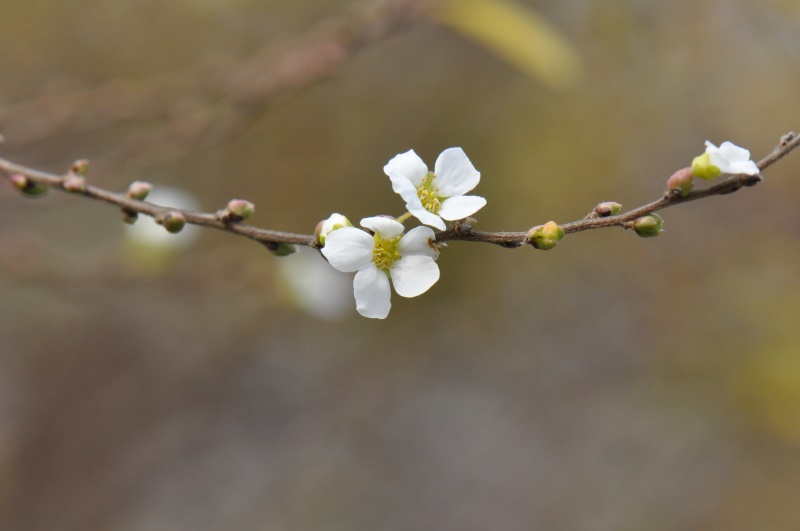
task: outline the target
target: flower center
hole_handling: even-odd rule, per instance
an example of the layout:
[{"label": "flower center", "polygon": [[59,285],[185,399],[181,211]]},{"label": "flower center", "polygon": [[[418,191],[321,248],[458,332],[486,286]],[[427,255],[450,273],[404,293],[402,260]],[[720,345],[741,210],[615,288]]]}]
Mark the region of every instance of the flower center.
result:
[{"label": "flower center", "polygon": [[436,176],[433,172],[428,172],[426,176],[421,181],[417,193],[423,207],[429,212],[436,214],[441,207],[441,203],[439,199],[438,190],[434,185],[434,183]]},{"label": "flower center", "polygon": [[400,258],[398,246],[401,236],[391,239],[385,239],[381,238],[380,233],[376,233],[374,237],[373,259],[372,260],[376,265],[378,269],[388,273],[394,262]]}]

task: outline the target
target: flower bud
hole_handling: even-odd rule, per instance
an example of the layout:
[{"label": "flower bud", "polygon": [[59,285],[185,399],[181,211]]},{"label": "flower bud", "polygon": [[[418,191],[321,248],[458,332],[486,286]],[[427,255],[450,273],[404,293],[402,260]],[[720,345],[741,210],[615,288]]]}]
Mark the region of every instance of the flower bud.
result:
[{"label": "flower bud", "polygon": [[288,256],[297,252],[297,248],[293,245],[287,243],[281,242],[270,242],[266,244],[267,247],[275,256],[282,257]]},{"label": "flower bud", "polygon": [[26,195],[33,197],[42,195],[48,191],[48,187],[30,180],[25,176],[21,174],[14,174],[9,178],[12,185]]},{"label": "flower bud", "polygon": [[175,211],[170,211],[163,215],[156,218],[156,222],[163,226],[169,233],[177,233],[181,231],[186,224],[186,218],[181,212]]},{"label": "flower bud", "polygon": [[81,193],[86,191],[86,181],[85,177],[79,174],[70,172],[63,178],[62,185],[64,189],[69,192],[76,193]]},{"label": "flower bud", "polygon": [[88,169],[89,161],[85,159],[81,159],[74,162],[70,170],[70,173],[84,177],[88,174]]},{"label": "flower bud", "polygon": [[633,227],[638,236],[643,237],[651,237],[658,236],[663,230],[663,219],[657,214],[653,213],[639,218],[634,221]]},{"label": "flower bud", "polygon": [[670,191],[680,196],[685,196],[689,194],[693,187],[693,167],[686,167],[677,171],[668,179],[667,186]]},{"label": "flower bud", "polygon": [[706,180],[710,180],[722,174],[721,169],[711,163],[711,155],[707,152],[694,158],[691,166],[693,175]]},{"label": "flower bud", "polygon": [[132,225],[138,220],[138,213],[126,208],[121,208],[121,218],[123,222],[127,224]]},{"label": "flower bud", "polygon": [[536,248],[543,250],[549,250],[556,246],[559,241],[564,237],[564,231],[555,221],[550,221],[545,224],[531,228],[528,233],[528,242]]},{"label": "flower bud", "polygon": [[135,181],[130,184],[126,193],[126,197],[137,200],[141,201],[145,200],[151,191],[153,187],[150,183],[142,181]]},{"label": "flower bud", "polygon": [[220,218],[224,221],[229,222],[237,222],[245,220],[254,213],[255,209],[254,204],[248,201],[240,199],[234,199],[229,202],[225,210],[220,214]]},{"label": "flower bud", "polygon": [[21,191],[25,190],[29,183],[28,179],[22,174],[14,174],[9,178],[12,185]]},{"label": "flower bud", "polygon": [[316,239],[320,246],[324,246],[325,240],[327,236],[331,232],[340,228],[353,226],[349,220],[344,216],[335,212],[327,219],[319,222],[315,230]]},{"label": "flower bud", "polygon": [[595,207],[594,212],[598,217],[609,217],[618,214],[621,209],[622,205],[616,202],[604,202],[599,204]]}]

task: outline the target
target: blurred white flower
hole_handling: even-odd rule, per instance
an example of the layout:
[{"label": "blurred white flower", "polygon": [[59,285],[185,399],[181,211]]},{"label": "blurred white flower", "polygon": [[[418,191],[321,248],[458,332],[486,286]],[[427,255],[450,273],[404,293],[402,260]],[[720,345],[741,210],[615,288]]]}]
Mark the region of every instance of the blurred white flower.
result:
[{"label": "blurred white flower", "polygon": [[424,224],[445,230],[446,226],[443,220],[457,220],[470,216],[486,204],[484,197],[463,195],[476,187],[480,180],[480,174],[474,167],[461,148],[455,147],[444,150],[436,160],[434,171],[430,172],[420,157],[412,150],[398,155],[391,159],[384,168],[392,183],[393,190],[405,200],[408,211]]},{"label": "blurred white flower", "polygon": [[[140,214],[133,225],[123,225],[124,235],[124,247],[126,264],[138,273],[153,274],[161,274],[167,271],[181,252],[185,251],[198,237],[201,228],[186,224],[179,233],[171,233],[163,226],[156,223],[153,218]],[[179,189],[158,186],[154,188],[147,197],[147,201],[162,206],[185,210],[199,211],[199,206],[194,197]]]},{"label": "blurred white flower", "polygon": [[374,236],[362,230],[351,227],[340,228],[328,234],[322,252],[333,267],[343,272],[357,272],[352,283],[358,312],[365,317],[384,319],[391,308],[390,278],[396,292],[402,297],[415,297],[427,291],[439,278],[439,269],[435,262],[439,253],[430,243],[436,237],[429,227],[416,227],[403,236],[404,226],[397,221],[383,217],[369,217],[361,220],[361,225],[374,232]]},{"label": "blurred white flower", "polygon": [[[132,225],[125,225],[125,234],[130,243],[139,248],[143,248],[155,251],[176,251],[187,247],[196,240],[200,229],[194,226],[187,225],[178,233],[169,233],[163,226],[159,225],[149,216],[139,215],[137,221]],[[148,194],[146,200],[151,203],[161,206],[185,210],[199,211],[199,204],[193,196],[183,190],[169,187],[157,186]]]},{"label": "blurred white flower", "polygon": [[315,317],[326,320],[339,320],[350,314],[353,301],[353,292],[349,276],[333,269],[326,262],[316,251],[304,248],[299,248],[297,253],[277,260],[279,274],[288,295],[292,302],[309,314]]}]

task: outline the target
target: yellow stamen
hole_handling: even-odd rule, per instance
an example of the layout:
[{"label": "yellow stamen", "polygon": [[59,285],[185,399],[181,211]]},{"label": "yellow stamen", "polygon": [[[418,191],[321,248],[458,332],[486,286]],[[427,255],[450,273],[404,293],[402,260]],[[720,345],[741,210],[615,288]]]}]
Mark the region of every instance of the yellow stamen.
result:
[{"label": "yellow stamen", "polygon": [[374,238],[375,242],[373,250],[373,261],[380,270],[387,272],[392,267],[394,262],[400,258],[398,246],[401,236],[389,240],[381,238],[379,233],[376,233]]},{"label": "yellow stamen", "polygon": [[429,212],[436,214],[441,207],[441,202],[439,198],[438,191],[434,184],[436,176],[433,172],[429,172],[421,181],[417,191],[423,208]]}]

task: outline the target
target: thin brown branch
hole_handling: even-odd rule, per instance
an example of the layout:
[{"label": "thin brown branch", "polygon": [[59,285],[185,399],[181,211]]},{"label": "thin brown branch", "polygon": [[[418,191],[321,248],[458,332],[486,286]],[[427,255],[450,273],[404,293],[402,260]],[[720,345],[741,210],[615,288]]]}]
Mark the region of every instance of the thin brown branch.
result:
[{"label": "thin brown branch", "polygon": [[[64,187],[68,178],[30,168],[0,158],[0,172],[10,179],[15,175],[23,176],[29,182],[112,204],[127,212],[150,216],[157,220],[171,213],[180,212],[190,224],[212,228],[240,235],[263,244],[274,250],[275,245],[283,243],[319,248],[314,235],[297,234],[264,229],[242,223],[229,221],[218,213],[203,213],[160,206],[149,202],[132,199],[124,194],[115,193],[98,187],[87,186],[77,192]],[[732,175],[711,186],[682,196],[667,191],[660,199],[615,216],[586,218],[560,225],[566,234],[607,227],[618,226],[629,229],[636,219],[672,206],[716,195],[724,195],[762,182],[762,175]],[[528,238],[527,232],[483,232],[473,231],[471,225],[465,222],[457,222],[447,230],[436,233],[437,242],[468,241],[490,243],[504,247],[513,248],[524,245]],[[757,163],[759,170],[764,170],[778,161],[800,145],[800,135],[789,133],[782,137],[779,144],[772,152]]]},{"label": "thin brown branch", "polygon": [[[85,190],[71,193],[115,205],[126,211],[149,216],[158,219],[171,213],[180,212],[186,218],[186,222],[195,225],[217,229],[236,234],[257,241],[270,247],[271,244],[284,243],[316,247],[314,235],[304,235],[263,229],[242,223],[224,221],[222,216],[216,213],[205,213],[160,206],[149,202],[132,199],[123,194],[115,193],[95,186],[86,186]],[[28,181],[58,190],[67,192],[64,186],[65,177],[33,169],[13,163],[4,159],[0,159],[0,170],[9,177],[16,174],[24,176]]]},{"label": "thin brown branch", "polygon": [[[718,183],[683,196],[667,192],[659,199],[647,204],[614,216],[587,218],[562,224],[561,226],[566,234],[607,227],[617,226],[628,228],[638,218],[676,205],[716,195],[725,195],[736,191],[746,186],[753,186],[762,181],[762,176],[734,175],[729,176]],[[460,240],[490,243],[511,248],[523,245],[527,240],[527,232],[480,232],[472,231],[470,225],[456,225],[448,230],[437,233],[437,241],[447,241]],[[772,152],[757,163],[760,170],[764,170],[785,156],[800,145],[800,136],[790,132],[782,137],[779,144]]]}]

